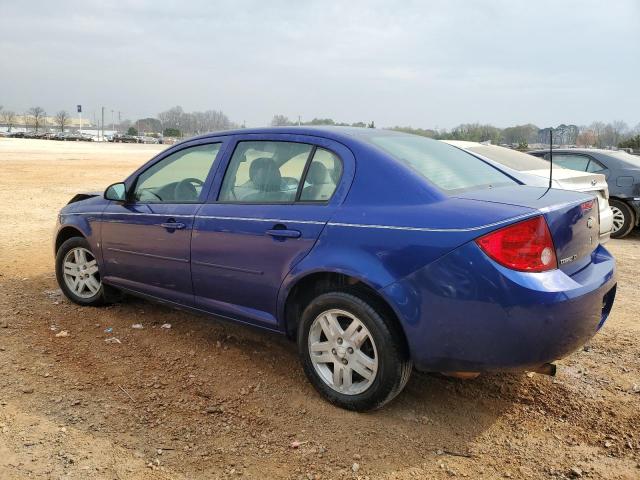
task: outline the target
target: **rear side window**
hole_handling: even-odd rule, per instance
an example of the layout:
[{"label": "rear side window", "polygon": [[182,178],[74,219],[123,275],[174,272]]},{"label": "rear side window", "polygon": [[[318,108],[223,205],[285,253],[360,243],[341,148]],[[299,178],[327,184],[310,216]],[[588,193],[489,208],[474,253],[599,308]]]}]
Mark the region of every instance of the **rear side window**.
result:
[{"label": "rear side window", "polygon": [[333,194],[335,190],[342,173],[342,164],[339,158],[331,152],[322,148],[317,148],[309,166],[300,198],[301,201],[312,201],[325,202],[329,200]]},{"label": "rear side window", "polygon": [[451,193],[478,188],[485,188],[508,185],[519,185],[516,181],[474,156],[450,145],[437,141],[413,135],[385,135],[373,136],[364,138],[410,167],[444,191]]},{"label": "rear side window", "polygon": [[586,172],[589,161],[589,157],[581,155],[567,154],[554,154],[553,160],[562,166],[568,169]]},{"label": "rear side window", "polygon": [[591,157],[587,168],[587,172],[599,172],[606,169],[605,168],[602,164],[601,164],[592,158]]}]

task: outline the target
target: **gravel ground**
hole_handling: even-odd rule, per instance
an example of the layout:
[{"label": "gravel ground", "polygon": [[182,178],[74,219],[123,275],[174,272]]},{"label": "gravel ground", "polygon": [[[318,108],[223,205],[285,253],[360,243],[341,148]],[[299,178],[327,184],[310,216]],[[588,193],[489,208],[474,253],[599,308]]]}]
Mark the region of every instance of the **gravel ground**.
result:
[{"label": "gravel ground", "polygon": [[295,345],[281,337],[133,299],[105,308],[80,308],[63,299],[54,280],[51,235],[57,210],[76,192],[97,190],[124,177],[163,146],[74,143],[0,138],[0,206],[4,227],[0,232],[0,478],[142,479],[247,478],[325,479],[342,478],[396,479],[415,478],[577,478],[640,479],[640,355],[639,340],[640,232],[608,245],[619,261],[619,293],[610,319],[588,346],[560,362],[556,378],[518,374],[491,374],[472,381],[453,380],[436,375],[414,374],[404,393],[381,411],[361,414],[339,410],[322,401],[305,379],[297,360]]}]

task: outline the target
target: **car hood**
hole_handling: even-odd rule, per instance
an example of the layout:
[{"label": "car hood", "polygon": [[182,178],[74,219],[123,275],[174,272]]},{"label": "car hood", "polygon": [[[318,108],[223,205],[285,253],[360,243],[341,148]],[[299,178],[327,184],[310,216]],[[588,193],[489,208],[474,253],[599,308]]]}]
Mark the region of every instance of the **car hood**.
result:
[{"label": "car hood", "polygon": [[85,193],[79,193],[75,195],[71,198],[67,204],[67,205],[92,198],[101,196],[103,194],[100,192],[89,192]]},{"label": "car hood", "polygon": [[[608,186],[604,174],[583,172],[562,168],[554,168],[552,178],[556,188],[581,191],[583,192],[606,191],[606,196],[608,199]],[[523,172],[528,174],[548,179],[549,175],[549,170],[531,170]]]}]

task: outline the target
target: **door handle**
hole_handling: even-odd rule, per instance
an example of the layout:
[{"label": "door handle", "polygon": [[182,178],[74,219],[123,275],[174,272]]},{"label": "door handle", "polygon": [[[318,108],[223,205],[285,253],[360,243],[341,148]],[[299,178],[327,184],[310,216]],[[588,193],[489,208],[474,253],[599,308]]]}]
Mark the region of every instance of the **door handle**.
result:
[{"label": "door handle", "polygon": [[301,236],[301,232],[297,230],[281,229],[273,229],[265,231],[267,235],[278,238],[298,238]]},{"label": "door handle", "polygon": [[161,223],[160,226],[167,229],[172,230],[178,230],[186,228],[186,226],[184,223],[172,221],[168,221],[170,222]]}]

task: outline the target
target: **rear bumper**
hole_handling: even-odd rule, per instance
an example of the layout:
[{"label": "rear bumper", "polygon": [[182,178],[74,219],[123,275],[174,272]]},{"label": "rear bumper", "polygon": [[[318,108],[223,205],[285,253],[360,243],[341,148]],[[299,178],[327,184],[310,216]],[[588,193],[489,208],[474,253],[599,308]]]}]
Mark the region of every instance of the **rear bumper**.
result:
[{"label": "rear bumper", "polygon": [[584,268],[570,276],[559,270],[541,273],[526,273],[509,270],[490,260],[473,241],[409,276],[385,288],[382,292],[392,305],[402,322],[414,363],[418,369],[430,371],[461,371],[526,370],[563,357],[585,344],[600,328],[610,312],[615,295],[615,261],[602,245],[593,252],[591,262]]},{"label": "rear bumper", "polygon": [[610,236],[613,226],[613,213],[608,203],[605,208],[601,209],[599,213],[600,227],[600,244],[604,243],[610,240]]}]

